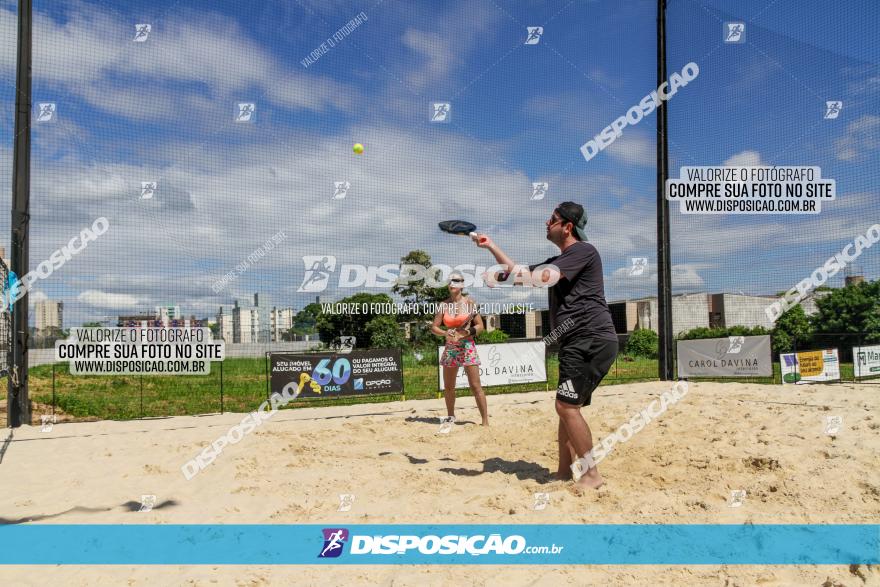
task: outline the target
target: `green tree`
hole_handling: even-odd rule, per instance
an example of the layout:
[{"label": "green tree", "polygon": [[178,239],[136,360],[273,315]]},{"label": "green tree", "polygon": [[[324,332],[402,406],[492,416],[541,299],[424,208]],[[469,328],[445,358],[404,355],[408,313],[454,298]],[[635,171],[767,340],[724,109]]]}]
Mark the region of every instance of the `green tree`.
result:
[{"label": "green tree", "polygon": [[478,335],[474,340],[479,344],[493,344],[502,343],[508,340],[509,335],[498,328],[490,332],[485,330]]},{"label": "green tree", "polygon": [[315,333],[318,320],[322,313],[320,304],[312,302],[306,306],[294,316],[291,332],[300,335]]},{"label": "green tree", "polygon": [[[396,283],[392,288],[393,293],[402,297],[405,302],[415,304],[424,304],[440,302],[448,297],[448,290],[446,286],[433,287],[425,283],[424,278],[416,280],[410,279],[405,283]],[[401,264],[421,265],[428,269],[432,264],[430,255],[422,250],[413,250],[401,259]],[[413,314],[401,315],[401,320],[412,319]],[[422,313],[416,317],[426,318],[431,313]]]},{"label": "green tree", "polygon": [[658,357],[659,338],[657,333],[649,329],[637,329],[631,333],[627,340],[625,348],[625,354],[653,359]]},{"label": "green tree", "polygon": [[103,327],[103,323],[99,322],[85,322],[87,323],[83,323],[82,327],[85,328],[98,328]]},{"label": "green tree", "polygon": [[404,337],[400,324],[390,315],[381,315],[373,318],[366,324],[365,331],[369,338],[369,345],[373,348],[393,348],[402,349],[407,346],[407,342]]},{"label": "green tree", "polygon": [[832,290],[831,293],[821,298],[816,298],[817,313],[809,318],[816,334],[831,333],[852,333],[852,335],[836,337],[839,345],[851,346],[861,342],[861,333],[866,333],[864,342],[880,342],[880,279],[870,282],[863,282]]},{"label": "green tree", "polygon": [[371,333],[367,331],[367,324],[376,317],[383,315],[377,312],[370,312],[371,304],[385,305],[394,303],[392,298],[386,294],[359,293],[342,299],[337,303],[349,305],[363,311],[356,313],[321,313],[317,320],[316,327],[322,342],[329,343],[341,335],[356,336],[356,347],[365,348],[371,344]]},{"label": "green tree", "polygon": [[780,354],[793,351],[796,343],[798,349],[807,348],[812,338],[813,328],[801,305],[797,304],[787,310],[777,319],[771,332],[773,339],[772,349],[774,358]]}]

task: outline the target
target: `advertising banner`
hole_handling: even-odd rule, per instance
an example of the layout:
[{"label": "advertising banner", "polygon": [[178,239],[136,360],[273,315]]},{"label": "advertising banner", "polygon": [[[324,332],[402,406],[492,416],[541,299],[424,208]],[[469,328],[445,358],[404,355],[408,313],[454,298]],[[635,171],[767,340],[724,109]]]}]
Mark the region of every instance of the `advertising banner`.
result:
[{"label": "advertising banner", "polygon": [[677,341],[678,372],[679,378],[696,377],[773,377],[771,343],[770,335],[761,336],[732,336],[721,338]]},{"label": "advertising banner", "polygon": [[857,378],[880,376],[880,345],[869,346],[853,347],[854,369],[854,376]]},{"label": "advertising banner", "polygon": [[799,384],[840,380],[840,370],[837,348],[821,350],[782,354],[780,356],[780,363],[783,385],[792,383]]},{"label": "advertising banner", "polygon": [[[545,345],[542,341],[481,345],[476,346],[480,362],[480,378],[483,387],[547,381],[547,375],[545,359]],[[465,370],[461,367],[456,380],[456,388],[467,388],[468,384]],[[442,366],[438,365],[438,389],[443,391]],[[442,355],[444,347],[438,347],[438,363]]]},{"label": "advertising banner", "polygon": [[403,393],[402,359],[400,350],[380,349],[367,349],[333,354],[300,354],[270,353],[270,386],[272,393],[281,393],[285,385],[295,381],[299,390],[299,397],[311,398],[345,396],[369,394],[384,394]]}]

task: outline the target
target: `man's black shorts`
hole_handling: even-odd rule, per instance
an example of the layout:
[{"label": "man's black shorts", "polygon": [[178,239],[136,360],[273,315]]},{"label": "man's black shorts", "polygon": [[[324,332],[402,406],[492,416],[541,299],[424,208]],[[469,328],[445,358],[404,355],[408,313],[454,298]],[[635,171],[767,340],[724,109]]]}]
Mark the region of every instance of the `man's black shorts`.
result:
[{"label": "man's black shorts", "polygon": [[616,357],[618,350],[618,341],[612,340],[582,337],[562,343],[559,352],[559,386],[557,390],[556,399],[564,403],[581,406],[590,405],[593,392],[610,369]]}]

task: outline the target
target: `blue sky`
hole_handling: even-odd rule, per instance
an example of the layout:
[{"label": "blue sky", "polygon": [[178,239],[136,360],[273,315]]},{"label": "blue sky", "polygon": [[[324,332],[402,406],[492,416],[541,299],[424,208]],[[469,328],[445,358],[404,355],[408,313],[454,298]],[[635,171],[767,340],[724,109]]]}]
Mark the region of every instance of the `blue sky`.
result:
[{"label": "blue sky", "polygon": [[[339,263],[387,264],[417,248],[427,250],[436,263],[490,265],[492,260],[465,240],[440,235],[435,223],[448,218],[470,219],[521,261],[539,262],[555,251],[544,237],[543,222],[560,200],[577,200],[588,210],[590,239],[602,253],[608,301],[652,295],[656,281],[654,132],[657,117],[652,114],[587,163],[578,148],[655,88],[655,1],[583,1],[341,2],[72,2],[35,0],[34,100],[58,103],[58,122],[33,128],[31,264],[38,263],[101,215],[110,219],[110,231],[37,287],[40,296],[64,300],[66,325],[173,303],[202,318],[258,291],[265,303],[300,308],[314,296],[296,293],[304,275],[303,255],[333,255]],[[832,6],[820,2],[669,0],[668,73],[693,60],[701,74],[669,101],[671,177],[681,165],[761,164],[816,165],[837,182],[838,198],[816,216],[683,216],[671,210],[675,292],[724,291],[764,294],[790,288],[879,219],[880,73],[876,35],[880,14],[875,2],[857,1]],[[10,202],[16,31],[14,3],[0,3],[0,95],[4,101],[0,199]],[[289,238],[217,295],[210,286],[280,229]],[[306,69],[300,61],[361,11],[368,19]],[[546,306],[542,293],[481,290],[473,292],[479,301],[517,301]],[[723,21],[746,22],[746,44],[722,44]],[[880,270],[880,252],[867,250],[857,262],[860,272],[873,279]],[[429,122],[430,102],[437,100],[453,104],[450,124]],[[255,123],[233,123],[235,102],[255,102]],[[823,120],[824,102],[834,98],[845,102],[839,119]],[[650,270],[640,277],[627,274],[632,257],[648,257]],[[136,22],[153,25],[147,43],[132,43]],[[524,45],[527,25],[545,27],[538,45]],[[532,181],[550,183],[546,199],[530,201]],[[347,198],[331,201],[333,181],[351,182]],[[140,199],[140,181],[158,181],[155,198]],[[330,287],[322,296],[326,301],[354,293]],[[8,215],[0,215],[0,229],[8,244]],[[363,156],[351,154],[355,141],[367,146]]]}]

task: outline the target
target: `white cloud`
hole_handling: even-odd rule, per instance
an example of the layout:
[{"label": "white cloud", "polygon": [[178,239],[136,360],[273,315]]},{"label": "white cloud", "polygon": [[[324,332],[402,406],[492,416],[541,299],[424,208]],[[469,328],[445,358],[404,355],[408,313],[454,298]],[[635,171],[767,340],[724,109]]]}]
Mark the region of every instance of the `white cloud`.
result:
[{"label": "white cloud", "polygon": [[138,300],[136,297],[126,294],[109,293],[96,290],[86,290],[77,297],[78,301],[93,307],[102,309],[121,310],[129,310],[138,308]]},{"label": "white cloud", "polygon": [[747,150],[736,154],[724,161],[723,165],[728,167],[761,166],[767,165],[762,160],[759,152],[752,150]]},{"label": "white cloud", "polygon": [[656,165],[656,144],[655,140],[644,135],[634,134],[624,134],[606,149],[613,158],[627,164],[639,166],[652,166]]},{"label": "white cloud", "polygon": [[860,159],[869,152],[880,149],[880,115],[864,115],[848,124],[846,134],[835,141],[835,153],[838,160],[851,161]]},{"label": "white cloud", "polygon": [[[64,21],[57,20],[40,11],[34,13],[34,56],[33,75],[49,88],[35,99],[54,99],[63,113],[65,101],[72,95],[105,112],[137,120],[155,120],[182,113],[192,120],[212,114],[232,117],[224,110],[217,112],[218,104],[231,106],[233,100],[248,97],[265,100],[285,108],[321,111],[328,109],[351,110],[358,101],[356,89],[331,79],[305,72],[296,60],[295,65],[280,61],[255,40],[248,37],[234,20],[217,13],[186,11],[183,17],[165,20],[154,28],[147,43],[133,43],[134,25],[110,14],[94,10],[92,6],[75,3],[68,6]],[[0,8],[0,38],[7,46],[0,53],[0,74],[14,80],[16,53],[14,49],[17,17],[12,8]],[[190,108],[206,88],[211,100],[201,108]]]}]

